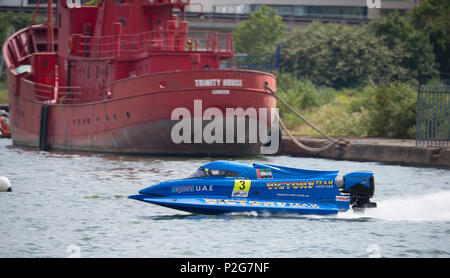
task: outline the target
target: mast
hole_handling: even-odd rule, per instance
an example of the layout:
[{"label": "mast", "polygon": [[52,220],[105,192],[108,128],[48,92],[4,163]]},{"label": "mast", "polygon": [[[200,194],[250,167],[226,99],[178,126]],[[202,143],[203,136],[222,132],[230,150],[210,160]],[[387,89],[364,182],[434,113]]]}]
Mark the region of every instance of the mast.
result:
[{"label": "mast", "polygon": [[54,32],[53,15],[52,0],[48,0],[47,3],[47,15],[48,13],[47,22],[47,52],[54,52]]}]

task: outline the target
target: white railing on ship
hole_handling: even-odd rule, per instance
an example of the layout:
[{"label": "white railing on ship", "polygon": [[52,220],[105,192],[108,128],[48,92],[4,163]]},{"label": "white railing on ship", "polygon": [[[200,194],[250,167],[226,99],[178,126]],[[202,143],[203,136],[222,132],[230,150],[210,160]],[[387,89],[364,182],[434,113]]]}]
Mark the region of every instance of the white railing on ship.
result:
[{"label": "white railing on ship", "polygon": [[97,101],[103,100],[105,96],[98,91],[97,88],[91,87],[69,86],[55,86],[39,83],[34,82],[29,80],[24,81],[28,83],[34,88],[34,96],[35,100],[41,102],[45,103],[58,104],[66,104],[71,103],[71,104],[92,102]]},{"label": "white railing on ship", "polygon": [[156,51],[160,50],[187,51],[199,51],[204,52],[209,51],[219,53],[231,53],[233,46],[232,38],[230,33],[225,33],[205,31],[191,31],[185,37],[175,36],[171,39],[167,32],[157,31],[151,31],[138,34],[131,34],[111,35],[99,37],[84,36],[80,36],[78,44],[73,51],[74,55],[89,57],[113,57],[120,56],[125,57],[138,55],[152,50]]}]

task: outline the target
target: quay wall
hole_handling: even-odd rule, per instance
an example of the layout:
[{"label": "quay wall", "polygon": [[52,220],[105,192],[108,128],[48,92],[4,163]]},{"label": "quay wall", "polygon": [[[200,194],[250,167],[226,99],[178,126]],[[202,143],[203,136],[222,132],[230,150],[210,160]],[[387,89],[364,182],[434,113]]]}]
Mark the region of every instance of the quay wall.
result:
[{"label": "quay wall", "polygon": [[[313,153],[302,149],[294,143],[292,139],[288,137],[283,137],[282,143],[279,154],[286,155],[306,157],[315,157],[340,160],[379,162],[389,164],[396,164],[414,166],[424,166],[445,168],[450,169],[450,147],[419,147],[415,145],[415,140],[386,139],[380,138],[360,138],[347,140],[347,144],[341,144],[337,147],[333,146],[323,151],[317,153]],[[320,147],[326,143],[324,139],[304,138],[296,138],[302,143],[311,147]]]}]

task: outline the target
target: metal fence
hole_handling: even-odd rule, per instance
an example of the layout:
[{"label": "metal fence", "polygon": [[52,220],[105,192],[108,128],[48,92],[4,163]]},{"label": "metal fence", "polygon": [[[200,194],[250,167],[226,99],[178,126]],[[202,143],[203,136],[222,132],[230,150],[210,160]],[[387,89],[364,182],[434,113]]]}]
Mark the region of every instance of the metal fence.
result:
[{"label": "metal fence", "polygon": [[236,67],[241,69],[260,70],[264,71],[269,70],[280,70],[280,44],[277,44],[275,55],[271,56],[251,56],[244,54],[235,54],[233,60],[224,62],[221,66],[224,68]]},{"label": "metal fence", "polygon": [[418,90],[416,121],[416,146],[425,146],[429,147],[434,146],[441,146],[445,147],[450,146],[450,85],[440,86],[427,86],[421,85]]}]

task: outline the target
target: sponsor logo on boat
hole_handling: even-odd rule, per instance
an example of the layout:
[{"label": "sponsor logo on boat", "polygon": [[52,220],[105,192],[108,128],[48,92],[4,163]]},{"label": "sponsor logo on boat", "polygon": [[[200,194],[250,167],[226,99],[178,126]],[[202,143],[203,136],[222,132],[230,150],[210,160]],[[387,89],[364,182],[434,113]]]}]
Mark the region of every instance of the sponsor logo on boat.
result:
[{"label": "sponsor logo on boat", "polygon": [[313,188],[315,182],[313,181],[294,181],[290,182],[271,182],[266,183],[268,189],[270,190],[275,189],[275,190],[294,189],[302,189]]},{"label": "sponsor logo on boat", "polygon": [[213,185],[200,185],[192,186],[194,185],[190,185],[188,186],[174,186],[171,188],[171,192],[174,193],[194,192],[201,192],[210,191],[214,191]]},{"label": "sponsor logo on boat", "polygon": [[350,201],[350,196],[336,196],[336,201],[346,201],[346,202]]},{"label": "sponsor logo on boat", "polygon": [[204,198],[203,201],[208,204],[215,205],[219,204],[222,205],[232,205],[255,206],[259,206],[282,207],[291,207],[312,208],[319,208],[319,205],[312,203],[293,202],[259,201],[251,201],[235,199],[208,199]]},{"label": "sponsor logo on boat", "polygon": [[230,196],[235,197],[239,197],[244,198],[248,197],[249,192],[251,185],[251,180],[235,180],[235,184],[233,188],[232,195]]},{"label": "sponsor logo on boat", "polygon": [[267,182],[266,184],[268,189],[270,190],[275,189],[273,190],[296,189],[310,189],[314,187],[319,188],[329,188],[333,187],[334,180],[314,180],[312,181],[298,181],[276,182]]},{"label": "sponsor logo on boat", "polygon": [[276,196],[285,197],[289,197],[304,198],[308,198],[311,196],[308,194],[302,194],[286,193],[277,193]]},{"label": "sponsor logo on boat", "polygon": [[332,188],[334,185],[334,180],[316,180],[315,183],[315,188]]}]

